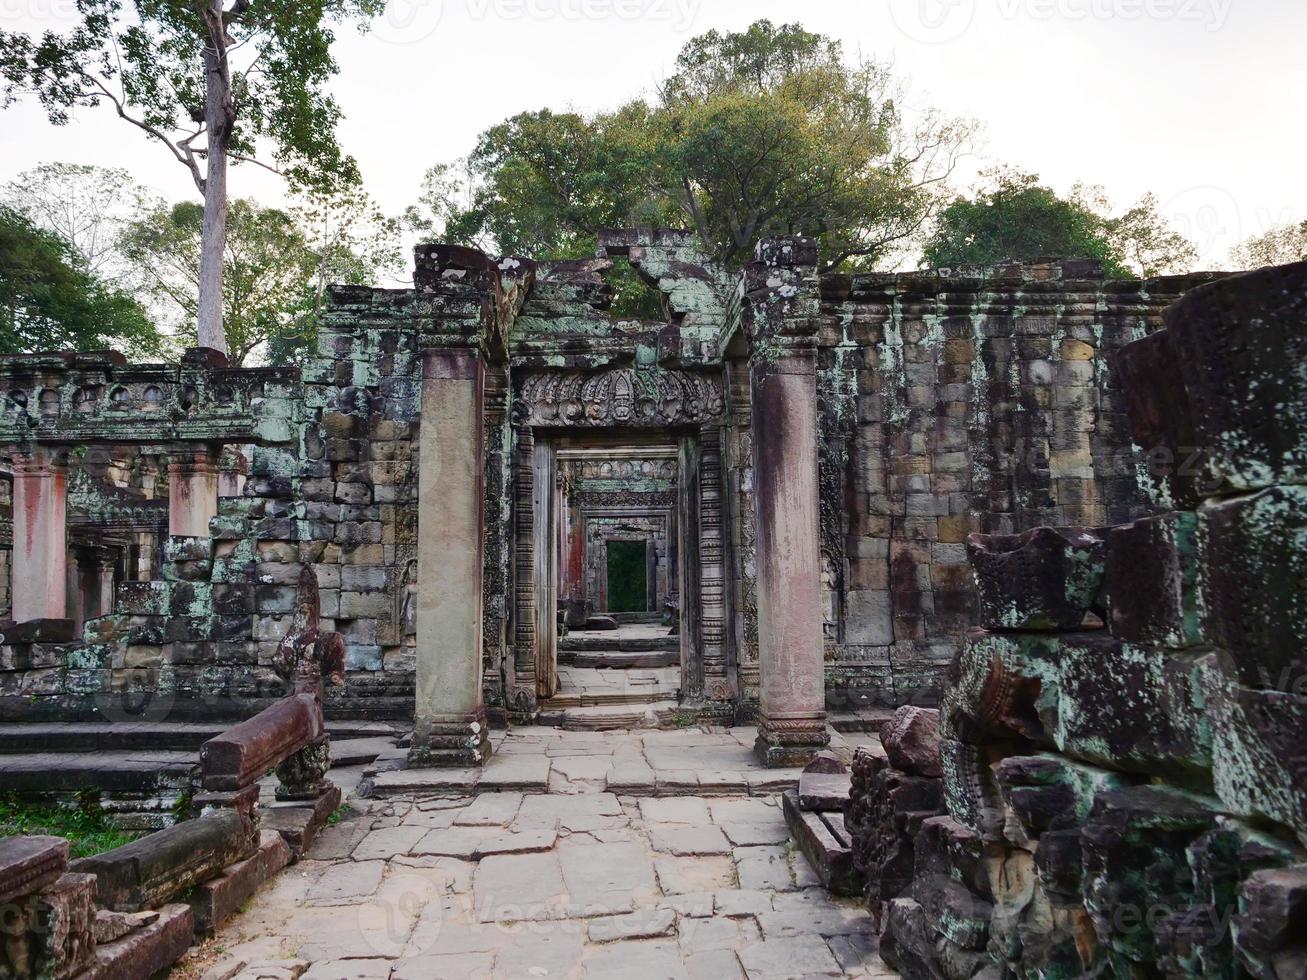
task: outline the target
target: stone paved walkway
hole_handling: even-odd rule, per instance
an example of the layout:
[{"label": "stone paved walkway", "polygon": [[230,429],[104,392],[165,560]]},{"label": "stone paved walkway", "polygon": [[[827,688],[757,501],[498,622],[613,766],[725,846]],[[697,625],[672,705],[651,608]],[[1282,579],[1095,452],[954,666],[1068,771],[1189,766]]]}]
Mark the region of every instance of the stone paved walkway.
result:
[{"label": "stone paved walkway", "polygon": [[549,759],[547,786],[537,791],[448,792],[352,801],[349,815],[325,831],[301,863],[288,869],[220,930],[213,946],[223,952],[206,976],[247,980],[301,976],[307,980],[451,980],[569,978],[640,980],[893,976],[878,958],[864,905],[829,897],[791,842],[775,792],[710,794],[687,782],[681,795],[630,795],[608,791],[606,781],[616,758],[638,758],[652,769],[683,773],[723,765],[745,766],[754,730],[575,733],[528,727],[497,735],[499,756]]}]

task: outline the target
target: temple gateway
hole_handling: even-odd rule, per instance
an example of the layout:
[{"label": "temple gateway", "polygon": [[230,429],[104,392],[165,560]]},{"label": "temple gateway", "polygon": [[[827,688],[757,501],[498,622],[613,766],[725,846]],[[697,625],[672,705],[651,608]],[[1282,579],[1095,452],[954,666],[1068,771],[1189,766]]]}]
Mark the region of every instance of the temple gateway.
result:
[{"label": "temple gateway", "polygon": [[[244,719],[286,694],[272,658],[295,612],[300,567],[312,568],[320,590],[322,626],[344,637],[344,683],[325,694],[329,718],[414,720],[413,764],[467,766],[485,761],[489,726],[541,723],[576,729],[670,727],[699,720],[757,723],[759,758],[776,766],[802,762],[827,743],[828,714],[935,702],[959,632],[975,622],[976,606],[964,542],[969,532],[1012,533],[1044,525],[1111,525],[1148,512],[1109,363],[1116,349],[1157,329],[1163,309],[1203,277],[1109,283],[1096,262],[1068,261],[907,274],[818,275],[814,244],[802,239],[768,239],[738,274],[705,260],[687,232],[639,229],[607,232],[594,259],[541,263],[442,244],[417,248],[413,290],[337,287],[314,354],[299,368],[230,369],[218,353],[194,349],[175,365],[130,365],[114,354],[23,355],[0,360],[1,439],[14,469],[7,658],[0,673],[0,720]],[[626,263],[658,292],[663,316],[657,323],[611,317],[613,264]]]}]

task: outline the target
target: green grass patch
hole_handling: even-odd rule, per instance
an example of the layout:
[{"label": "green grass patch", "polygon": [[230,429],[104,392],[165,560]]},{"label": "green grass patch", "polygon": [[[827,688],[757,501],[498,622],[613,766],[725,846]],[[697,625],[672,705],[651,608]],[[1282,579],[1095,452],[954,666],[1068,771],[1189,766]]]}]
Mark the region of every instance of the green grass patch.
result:
[{"label": "green grass patch", "polygon": [[49,835],[67,838],[70,844],[70,857],[75,858],[89,856],[113,849],[137,839],[140,834],[115,828],[93,797],[81,797],[75,804],[59,805],[26,803],[10,797],[0,797],[0,837]]}]

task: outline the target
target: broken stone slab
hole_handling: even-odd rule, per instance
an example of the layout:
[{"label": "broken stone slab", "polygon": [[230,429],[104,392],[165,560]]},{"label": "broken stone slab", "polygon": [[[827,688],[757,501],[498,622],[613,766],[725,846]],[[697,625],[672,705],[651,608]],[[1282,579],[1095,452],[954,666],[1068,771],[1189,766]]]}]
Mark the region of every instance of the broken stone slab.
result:
[{"label": "broken stone slab", "polygon": [[235,912],[264,884],[290,863],[292,856],[290,848],[280,834],[270,830],[263,830],[260,835],[259,848],[253,856],[230,866],[215,878],[199,883],[188,898],[194,917],[194,930],[200,934],[208,934]]},{"label": "broken stone slab", "polygon": [[1126,641],[1178,648],[1193,647],[1205,641],[1199,618],[1197,533],[1198,515],[1186,512],[1146,518],[1110,530],[1104,592],[1109,626],[1114,636]]},{"label": "broken stone slab", "polygon": [[795,841],[823,885],[834,894],[846,896],[860,896],[866,886],[862,876],[854,865],[850,836],[841,813],[805,811],[800,804],[798,792],[788,789],[782,796],[782,807],[786,822]]},{"label": "broken stone slab", "polygon": [[157,921],[160,913],[153,911],[134,913],[121,913],[99,908],[95,914],[93,929],[96,944],[101,945],[114,942],[133,931]]},{"label": "broken stone slab", "polygon": [[881,743],[892,767],[914,775],[938,778],[941,774],[939,758],[939,710],[902,705],[896,712],[893,718],[882,727],[880,733]]},{"label": "broken stone slab", "polygon": [[1105,792],[1097,797],[1090,817],[1081,831],[1084,878],[1084,904],[1104,945],[1113,954],[1135,964],[1154,964],[1159,960],[1158,915],[1149,911],[1160,909],[1172,913],[1199,907],[1203,901],[1195,889],[1189,859],[1189,846],[1216,826],[1218,811],[1215,802],[1161,786],[1139,786]]},{"label": "broken stone slab", "polygon": [[1254,490],[1276,484],[1307,484],[1307,329],[1307,262],[1298,262],[1222,279],[1187,291],[1164,315],[1178,367],[1193,405],[1195,421],[1208,452],[1210,468],[1229,490]]},{"label": "broken stone slab", "polygon": [[1234,813],[1249,817],[1268,817],[1291,828],[1301,842],[1307,845],[1307,745],[1302,737],[1307,728],[1307,696],[1247,688],[1233,682],[1229,670],[1212,669],[1205,676],[1213,733],[1212,776],[1216,794]]},{"label": "broken stone slab", "polygon": [[1096,606],[1105,571],[1106,546],[1102,530],[1076,527],[1061,528],[1040,527],[1018,535],[971,534],[967,539],[967,553],[973,567],[983,625],[995,630],[1075,630],[1081,627],[1087,613]]},{"label": "broken stone slab", "polygon": [[74,871],[95,875],[97,880],[97,901],[102,907],[121,912],[134,912],[163,905],[199,883],[217,875],[226,867],[247,857],[250,852],[250,826],[236,811],[219,811],[196,819],[185,821],[109,851],[76,860],[70,866]]},{"label": "broken stone slab", "polygon": [[600,917],[591,920],[588,926],[588,939],[594,943],[604,943],[620,941],[657,938],[674,934],[676,915],[672,909],[645,908],[629,914]]},{"label": "broken stone slab", "polygon": [[19,623],[10,621],[0,624],[0,644],[5,646],[39,644],[66,644],[75,642],[80,638],[76,635],[75,622],[69,619],[34,619]]},{"label": "broken stone slab", "polygon": [[[985,857],[986,849],[979,836],[947,814],[923,819],[914,842],[914,881],[922,881],[933,878],[944,878],[954,880],[985,901],[992,900],[992,886]],[[913,896],[922,901],[914,892]]]},{"label": "broken stone slab", "polygon": [[1204,653],[1178,653],[1158,647],[1128,644],[1100,631],[1072,634],[1007,634],[970,630],[950,670],[950,684],[941,706],[941,729],[946,738],[973,744],[1025,740],[1029,749],[1058,751],[1080,761],[1109,768],[1153,774],[1196,775],[1211,766],[1211,729],[1200,689]]},{"label": "broken stone slab", "polygon": [[325,728],[320,700],[308,693],[281,699],[251,718],[204,743],[200,751],[204,788],[211,791],[237,791],[263,777],[268,771],[323,736]]},{"label": "broken stone slab", "polygon": [[1279,980],[1283,977],[1307,976],[1307,935],[1301,926],[1307,915],[1307,864],[1289,868],[1257,871],[1247,878],[1239,889],[1238,912],[1235,922],[1235,952],[1240,966],[1257,980]]},{"label": "broken stone slab", "polygon": [[18,836],[0,839],[0,905],[37,891],[57,880],[68,865],[69,843],[64,838],[49,836]]},{"label": "broken stone slab", "polygon": [[852,779],[851,773],[836,775],[804,771],[800,776],[797,798],[799,808],[805,812],[835,812],[842,813],[848,805]]},{"label": "broken stone slab", "polygon": [[1073,829],[1083,824],[1091,812],[1097,793],[1137,784],[1142,778],[1078,763],[1060,756],[1046,754],[1035,756],[1009,756],[995,766],[995,777],[1006,811],[1005,829],[1009,841],[1016,846],[1025,846],[1052,831]]},{"label": "broken stone slab", "polygon": [[281,803],[260,809],[262,828],[275,831],[283,837],[290,848],[293,862],[298,862],[335,810],[339,808],[341,800],[341,789],[332,783],[315,801],[307,803]]},{"label": "broken stone slab", "polygon": [[97,947],[94,953],[95,964],[91,972],[92,980],[136,980],[161,974],[185,954],[194,939],[194,923],[191,908],[184,904],[171,904],[159,909],[156,921],[123,937],[117,941]]},{"label": "broken stone slab", "polygon": [[1176,367],[1177,357],[1169,330],[1161,330],[1121,348],[1114,359],[1115,374],[1119,381],[1136,453],[1135,468],[1136,482],[1153,504],[1162,508],[1186,511],[1194,510],[1217,486],[1207,472],[1207,457],[1196,428],[1189,393]]},{"label": "broken stone slab", "polygon": [[1202,564],[1203,625],[1213,644],[1231,653],[1240,681],[1244,686],[1307,694],[1307,553],[1303,543],[1307,536],[1307,486],[1273,488],[1259,493],[1207,504],[1200,511],[1201,528],[1206,540],[1206,559]]}]

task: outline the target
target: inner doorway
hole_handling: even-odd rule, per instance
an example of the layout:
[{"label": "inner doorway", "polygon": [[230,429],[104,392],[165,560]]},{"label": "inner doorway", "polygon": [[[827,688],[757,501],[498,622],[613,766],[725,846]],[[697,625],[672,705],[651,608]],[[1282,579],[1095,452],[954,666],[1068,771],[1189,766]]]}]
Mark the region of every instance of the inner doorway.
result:
[{"label": "inner doorway", "polygon": [[608,540],[606,547],[606,583],[607,611],[611,613],[650,613],[648,592],[650,543],[646,541]]}]

